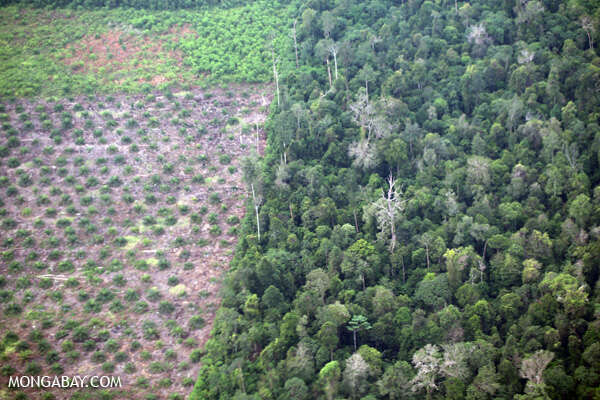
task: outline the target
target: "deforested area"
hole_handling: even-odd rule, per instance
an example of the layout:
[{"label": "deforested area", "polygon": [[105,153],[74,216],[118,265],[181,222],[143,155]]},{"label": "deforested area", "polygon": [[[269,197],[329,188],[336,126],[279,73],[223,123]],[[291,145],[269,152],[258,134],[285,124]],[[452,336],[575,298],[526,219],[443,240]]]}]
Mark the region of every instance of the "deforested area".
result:
[{"label": "deforested area", "polygon": [[[116,398],[143,398],[146,393],[184,395],[195,381],[202,347],[207,338],[219,301],[217,296],[222,276],[231,258],[244,209],[246,189],[242,180],[242,157],[260,151],[265,106],[269,95],[251,85],[228,90],[182,91],[166,96],[160,93],[76,97],[52,102],[19,100],[2,104],[3,128],[10,134],[2,149],[6,155],[0,180],[4,195],[2,213],[2,281],[3,385],[7,385],[9,375],[120,375],[122,383]],[[71,398],[72,394],[54,390],[56,398]],[[39,397],[46,390],[30,390]]]}]

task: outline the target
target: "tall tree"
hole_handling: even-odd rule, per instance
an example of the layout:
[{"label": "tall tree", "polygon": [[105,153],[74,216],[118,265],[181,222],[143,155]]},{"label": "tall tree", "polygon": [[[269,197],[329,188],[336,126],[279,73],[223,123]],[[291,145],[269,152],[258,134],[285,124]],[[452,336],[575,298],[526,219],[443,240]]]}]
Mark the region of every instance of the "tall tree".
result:
[{"label": "tall tree", "polygon": [[278,108],[280,105],[280,96],[279,81],[279,77],[277,68],[277,64],[279,61],[275,54],[275,38],[276,36],[274,32],[269,33],[269,46],[271,54],[272,61],[273,75],[276,85],[277,102]]},{"label": "tall tree", "polygon": [[427,399],[430,400],[433,392],[438,388],[436,381],[439,374],[441,359],[441,355],[437,346],[428,343],[426,346],[415,352],[412,358],[412,362],[418,372],[411,382],[412,384],[412,390],[416,392],[425,388]]},{"label": "tall tree", "polygon": [[319,381],[323,388],[328,400],[333,400],[338,389],[339,382],[341,375],[341,371],[340,366],[338,361],[330,361],[320,370],[319,375]]},{"label": "tall tree", "polygon": [[297,37],[297,32],[296,27],[297,23],[297,19],[294,19],[293,24],[291,31],[291,36],[293,40],[294,44],[295,57],[296,67],[297,69],[299,66],[298,50]]},{"label": "tall tree", "polygon": [[259,208],[263,201],[262,194],[262,182],[260,174],[260,165],[258,155],[255,153],[244,158],[242,162],[242,167],[244,180],[249,187],[252,197],[256,217],[257,231],[257,235],[259,242],[261,237],[260,228]]},{"label": "tall tree", "polygon": [[580,18],[580,22],[583,29],[586,33],[588,38],[589,49],[593,49],[593,35],[595,34],[596,28],[593,20],[590,16],[586,15],[585,15]]},{"label": "tall tree", "polygon": [[371,82],[376,79],[377,74],[376,72],[370,64],[365,64],[361,70],[359,71],[358,76],[365,84],[365,92],[366,96],[365,98],[367,105],[369,102],[369,82]]},{"label": "tall tree", "polygon": [[376,218],[379,230],[387,236],[389,231],[389,243],[390,253],[394,252],[397,241],[396,226],[404,212],[406,200],[403,197],[402,191],[399,186],[397,181],[390,172],[387,180],[388,186],[387,190],[383,190],[382,196],[365,208],[365,217],[373,216]]},{"label": "tall tree", "polygon": [[544,398],[548,399],[544,385],[543,372],[554,357],[554,353],[544,350],[539,350],[527,358],[523,359],[520,370],[520,376],[523,378],[528,380],[526,391],[528,393],[541,393]]},{"label": "tall tree", "polygon": [[346,366],[344,370],[344,382],[348,388],[352,398],[355,399],[361,394],[370,370],[369,366],[367,363],[359,353],[355,353],[346,360]]},{"label": "tall tree", "polygon": [[377,385],[379,392],[382,396],[388,396],[390,400],[403,399],[407,399],[412,397],[411,388],[411,378],[414,373],[409,363],[401,360],[387,367],[381,379],[377,381]]},{"label": "tall tree", "polygon": [[381,139],[389,136],[393,128],[386,118],[386,102],[382,101],[375,103],[368,103],[368,96],[364,93],[360,93],[356,102],[350,105],[354,122],[361,127],[363,136],[359,141],[351,143],[349,147],[349,154],[354,160],[354,164],[365,169],[371,168],[377,164],[377,155],[375,147],[373,143],[374,139]]},{"label": "tall tree", "polygon": [[357,333],[364,330],[369,330],[372,328],[366,317],[362,315],[354,315],[348,324],[347,329],[351,331],[353,334],[354,350],[357,351]]}]

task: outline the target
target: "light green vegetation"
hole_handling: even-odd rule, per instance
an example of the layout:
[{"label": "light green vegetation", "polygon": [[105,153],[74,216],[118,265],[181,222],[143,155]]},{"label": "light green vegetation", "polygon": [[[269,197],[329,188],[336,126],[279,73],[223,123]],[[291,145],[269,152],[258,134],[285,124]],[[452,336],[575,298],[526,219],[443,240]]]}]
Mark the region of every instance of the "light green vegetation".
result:
[{"label": "light green vegetation", "polygon": [[[281,7],[276,9],[264,3],[253,3],[228,10],[215,8],[185,11],[156,11],[125,9],[72,10],[68,9],[47,10],[22,8],[11,6],[0,9],[0,96],[65,95],[76,93],[149,91],[153,87],[163,88],[175,85],[185,88],[231,82],[266,82],[272,79],[271,43],[281,49],[288,27],[287,12]],[[185,96],[189,92],[181,91],[177,95]]]}]

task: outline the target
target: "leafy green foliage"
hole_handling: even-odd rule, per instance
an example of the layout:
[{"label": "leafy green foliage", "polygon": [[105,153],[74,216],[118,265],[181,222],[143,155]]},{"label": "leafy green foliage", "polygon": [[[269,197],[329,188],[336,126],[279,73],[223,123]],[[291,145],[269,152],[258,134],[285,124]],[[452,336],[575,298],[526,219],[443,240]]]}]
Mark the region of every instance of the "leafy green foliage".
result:
[{"label": "leafy green foliage", "polygon": [[[282,45],[284,36],[283,27],[288,23],[287,11],[262,2],[239,5],[231,9],[205,8],[194,11],[150,11],[158,7],[139,4],[135,8],[111,8],[117,3],[111,2],[109,9],[99,9],[99,1],[89,10],[82,10],[73,3],[74,8],[51,11],[40,9],[29,9],[21,14],[16,6],[0,8],[0,18],[11,25],[0,31],[3,67],[0,73],[0,96],[27,96],[126,91],[131,92],[150,91],[154,85],[159,87],[199,85],[227,82],[267,82],[272,76],[268,35],[273,32],[276,45]],[[158,8],[171,9],[195,7],[191,2],[179,5],[173,4]],[[63,130],[71,126],[71,119],[62,119]],[[156,36],[154,45],[148,45],[147,34]],[[32,0],[31,5],[42,5]],[[154,5],[167,3],[153,1]],[[52,29],[46,24],[52,21]],[[16,145],[13,139],[9,146]]]},{"label": "leafy green foliage", "polygon": [[246,395],[264,398],[553,398],[597,396],[598,364],[593,361],[598,330],[598,238],[600,182],[598,153],[600,96],[597,90],[599,54],[597,49],[599,10],[594,2],[498,2],[483,0],[470,2],[392,1],[297,4],[288,42],[273,49],[281,60],[274,103],[267,123],[268,143],[263,160],[248,159],[244,170],[249,191],[257,188],[262,201],[250,200],[248,212],[240,227],[240,243],[225,284],[224,297],[191,399],[213,399]]}]

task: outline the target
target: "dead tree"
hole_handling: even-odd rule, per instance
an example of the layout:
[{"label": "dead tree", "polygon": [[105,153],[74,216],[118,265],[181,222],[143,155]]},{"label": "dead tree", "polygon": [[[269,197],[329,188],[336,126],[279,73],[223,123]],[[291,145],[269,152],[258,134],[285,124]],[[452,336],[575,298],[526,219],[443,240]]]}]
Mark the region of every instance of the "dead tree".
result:
[{"label": "dead tree", "polygon": [[297,33],[296,28],[297,20],[295,19],[293,23],[292,32],[292,37],[294,42],[295,58],[296,64],[296,68],[300,67],[299,66],[298,50],[297,41]]},{"label": "dead tree", "polygon": [[254,154],[243,159],[242,167],[244,180],[249,187],[251,194],[256,217],[257,229],[257,237],[260,242],[260,225],[259,210],[263,200],[260,191],[261,184],[260,173],[260,167],[257,154]]},{"label": "dead tree", "polygon": [[381,197],[373,203],[367,213],[375,216],[379,229],[383,232],[389,231],[390,239],[390,252],[393,254],[397,240],[396,224],[405,210],[405,201],[402,195],[402,191],[397,186],[397,180],[390,174],[387,181],[388,183],[388,187],[387,191],[384,190]]},{"label": "dead tree", "polygon": [[589,48],[593,50],[593,35],[595,32],[595,28],[594,23],[591,17],[587,15],[583,15],[585,16],[582,16],[580,21],[583,29],[586,33],[588,38]]}]

